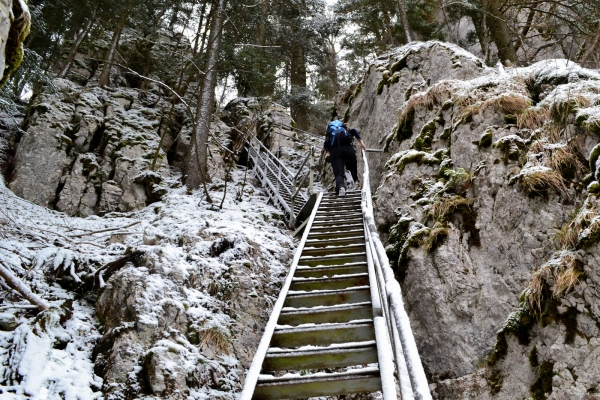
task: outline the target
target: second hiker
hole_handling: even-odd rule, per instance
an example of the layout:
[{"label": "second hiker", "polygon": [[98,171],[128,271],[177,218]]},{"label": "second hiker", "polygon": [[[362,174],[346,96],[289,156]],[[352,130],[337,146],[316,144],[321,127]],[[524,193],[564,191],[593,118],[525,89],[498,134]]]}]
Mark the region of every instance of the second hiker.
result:
[{"label": "second hiker", "polygon": [[363,150],[367,149],[357,129],[348,129],[346,123],[338,120],[333,120],[328,125],[324,146],[324,150],[328,152],[336,182],[336,195],[345,196],[347,189],[351,191],[352,187],[345,188],[344,179],[344,166],[350,172],[353,182],[357,182],[358,178],[357,173],[357,159],[355,151],[351,141],[355,137],[359,142]]}]

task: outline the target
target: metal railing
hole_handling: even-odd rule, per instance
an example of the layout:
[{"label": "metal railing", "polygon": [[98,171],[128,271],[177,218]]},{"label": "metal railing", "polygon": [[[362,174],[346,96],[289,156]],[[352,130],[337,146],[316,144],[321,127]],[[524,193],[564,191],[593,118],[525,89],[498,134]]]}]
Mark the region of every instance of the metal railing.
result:
[{"label": "metal railing", "polygon": [[[379,237],[374,219],[369,174],[368,162],[366,152],[362,151],[364,166],[362,196],[361,206],[363,213],[367,243],[367,259],[370,271],[374,276],[377,287],[380,299],[373,299],[374,314],[380,313],[380,319],[385,322],[387,333],[391,343],[392,351],[386,364],[395,365],[395,371],[398,379],[403,400],[431,400],[432,398],[406,311],[405,312],[400,286],[389,263],[385,249]],[[384,399],[396,397],[386,396],[386,380],[390,386],[389,380],[390,372],[380,366],[384,391]],[[375,315],[375,320],[379,316]]]},{"label": "metal railing", "polygon": [[268,189],[269,195],[276,205],[283,209],[288,216],[288,223],[290,227],[295,226],[300,208],[307,202],[309,195],[313,193],[314,177],[314,156],[315,150],[313,146],[295,175],[253,134],[247,142],[248,146],[248,155],[252,159],[257,176],[263,185]]}]

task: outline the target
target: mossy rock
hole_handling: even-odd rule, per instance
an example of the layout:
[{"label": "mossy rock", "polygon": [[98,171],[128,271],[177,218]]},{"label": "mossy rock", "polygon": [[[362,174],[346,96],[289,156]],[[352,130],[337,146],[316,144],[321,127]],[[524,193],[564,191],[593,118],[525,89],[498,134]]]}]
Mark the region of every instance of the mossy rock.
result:
[{"label": "mossy rock", "polygon": [[[590,171],[594,174],[596,173],[597,167],[597,163],[598,159],[600,156],[600,144],[598,144],[591,150],[589,158],[589,165]],[[598,180],[598,176],[594,176],[597,178]]]},{"label": "mossy rock", "polygon": [[428,122],[423,126],[419,135],[413,144],[413,148],[420,151],[430,151],[432,146],[433,138],[435,134],[436,130],[436,126],[440,118],[435,119]]},{"label": "mossy rock", "polygon": [[493,141],[493,132],[492,130],[488,128],[479,139],[478,146],[480,149],[485,148],[487,148],[491,146]]},{"label": "mossy rock", "polygon": [[595,194],[599,194],[600,192],[600,182],[596,181],[594,181],[587,186],[587,189],[588,193]]},{"label": "mossy rock", "polygon": [[554,375],[553,369],[554,365],[554,361],[545,361],[540,364],[539,369],[539,377],[530,388],[531,390],[531,398],[534,400],[545,400],[547,396],[545,395],[552,393],[552,379]]},{"label": "mossy rock", "polygon": [[18,1],[14,1],[12,7],[13,16],[5,47],[5,67],[3,75],[0,81],[0,87],[4,86],[8,81],[10,77],[22,63],[24,54],[24,42],[30,31],[31,19],[29,12],[21,7],[21,3]]}]

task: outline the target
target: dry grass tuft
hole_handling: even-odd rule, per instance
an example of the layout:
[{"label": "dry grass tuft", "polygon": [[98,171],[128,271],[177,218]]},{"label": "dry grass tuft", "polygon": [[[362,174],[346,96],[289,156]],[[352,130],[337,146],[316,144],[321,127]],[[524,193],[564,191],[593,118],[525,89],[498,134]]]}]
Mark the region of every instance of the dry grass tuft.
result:
[{"label": "dry grass tuft", "polygon": [[200,331],[202,335],[201,346],[205,346],[209,344],[209,343],[213,343],[216,349],[228,355],[230,352],[231,339],[229,335],[223,327],[217,325],[213,325],[209,327]]},{"label": "dry grass tuft", "polygon": [[575,287],[578,283],[583,273],[582,263],[577,258],[573,252],[567,251],[563,251],[558,254],[558,257],[551,260],[534,273],[530,279],[528,287],[526,291],[527,295],[527,300],[531,309],[539,316],[542,314],[542,303],[545,295],[551,294],[554,299],[558,299]]},{"label": "dry grass tuft", "polygon": [[521,172],[520,179],[521,184],[526,192],[531,195],[536,194],[544,195],[549,189],[554,189],[561,195],[568,196],[568,191],[563,178],[559,173],[547,167],[540,167],[542,168],[531,169],[525,173]]},{"label": "dry grass tuft", "polygon": [[419,244],[428,252],[429,252],[440,244],[444,238],[448,236],[449,231],[448,227],[438,226],[430,230],[429,234],[425,236],[420,239]]},{"label": "dry grass tuft", "polygon": [[527,109],[531,106],[531,100],[521,95],[515,94],[507,94],[495,99],[495,103],[501,108],[504,113],[509,114],[515,114],[520,113]]},{"label": "dry grass tuft", "polygon": [[450,197],[442,197],[437,199],[433,204],[430,211],[432,217],[437,221],[443,221],[450,215],[459,208],[463,206],[471,207],[474,201],[473,199],[467,199],[462,197],[456,196]]},{"label": "dry grass tuft", "polygon": [[443,81],[436,84],[424,92],[418,93],[409,98],[400,109],[398,116],[398,121],[402,122],[409,113],[420,107],[429,108],[437,104],[441,104],[445,98],[451,98],[451,96],[453,85],[452,81]]},{"label": "dry grass tuft", "polygon": [[541,128],[551,119],[551,115],[549,107],[529,107],[520,112],[516,114],[517,122],[517,126],[521,129],[528,129],[535,130]]},{"label": "dry grass tuft", "polygon": [[569,223],[564,225],[559,229],[557,229],[554,238],[556,242],[560,249],[575,249],[578,243],[579,235],[582,229],[581,224],[577,221],[573,221]]}]

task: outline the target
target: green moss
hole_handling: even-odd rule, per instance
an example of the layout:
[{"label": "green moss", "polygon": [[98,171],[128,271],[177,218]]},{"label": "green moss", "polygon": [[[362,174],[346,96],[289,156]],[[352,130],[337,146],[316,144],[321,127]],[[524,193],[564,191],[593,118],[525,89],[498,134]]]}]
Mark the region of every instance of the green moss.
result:
[{"label": "green moss", "polygon": [[378,84],[377,89],[377,95],[381,95],[385,86],[389,86],[390,83],[388,77],[385,76],[387,75],[384,75],[381,80]]},{"label": "green moss", "polygon": [[24,51],[23,43],[30,31],[30,16],[21,7],[19,1],[14,1],[12,8],[12,12],[14,16],[8,34],[5,50],[5,68],[4,73],[0,81],[0,87],[4,86],[11,76],[17,69],[20,65],[23,59]]},{"label": "green moss", "polygon": [[403,69],[406,68],[407,64],[407,62],[406,57],[403,57],[392,64],[390,68],[391,73],[394,73]]},{"label": "green moss", "polygon": [[487,382],[490,387],[490,394],[494,395],[500,392],[503,385],[504,376],[500,370],[494,368],[489,370],[485,377]]},{"label": "green moss", "polygon": [[481,150],[481,148],[486,148],[490,147],[493,141],[493,132],[492,130],[488,128],[479,139],[478,146]]},{"label": "green moss", "polygon": [[515,124],[517,123],[517,119],[516,116],[511,114],[506,114],[508,115],[504,115],[504,122],[507,124]]},{"label": "green moss", "polygon": [[529,333],[531,329],[535,324],[536,320],[531,314],[528,306],[526,302],[522,302],[519,307],[515,312],[511,313],[503,328],[498,331],[496,345],[488,360],[489,366],[494,366],[505,357],[508,351],[508,336],[511,335],[515,336],[520,344],[524,346],[529,345],[530,341]]},{"label": "green moss", "polygon": [[589,167],[591,172],[594,174],[597,168],[596,163],[597,165],[598,158],[600,158],[600,144],[598,144],[591,150],[589,158]]},{"label": "green moss", "polygon": [[529,362],[531,367],[534,368],[538,367],[539,365],[538,354],[537,347],[534,345],[529,354]]},{"label": "green moss", "polygon": [[400,78],[400,74],[394,74],[391,79],[390,82],[390,84],[394,84],[398,82],[399,82]]},{"label": "green moss", "polygon": [[409,111],[399,123],[397,127],[396,134],[396,138],[400,143],[405,140],[412,136],[412,131],[414,122],[415,110]]},{"label": "green moss", "polygon": [[408,232],[410,223],[414,219],[405,217],[400,217],[395,225],[392,226],[389,230],[389,236],[388,240],[389,244],[386,248],[386,252],[389,259],[392,268],[397,271],[398,269],[398,262],[401,250],[408,236]]},{"label": "green moss", "polygon": [[446,140],[450,139],[452,131],[452,127],[451,126],[447,126],[449,127],[444,128],[444,130],[440,137],[441,140]]},{"label": "green moss", "polygon": [[439,118],[430,121],[423,126],[419,135],[415,141],[413,148],[417,150],[424,151],[431,151],[432,142],[436,131],[436,127],[439,120]]},{"label": "green moss", "polygon": [[587,186],[587,189],[588,193],[595,194],[596,194],[600,193],[600,182],[596,181],[592,182]]},{"label": "green moss", "polygon": [[546,395],[552,393],[552,378],[554,374],[553,370],[554,362],[552,361],[545,361],[540,364],[539,370],[539,376],[538,378],[531,387],[531,394],[533,400],[542,400],[546,399]]},{"label": "green moss", "polygon": [[444,102],[441,108],[442,111],[445,111],[451,108],[454,104],[452,100],[446,100],[448,101]]}]

